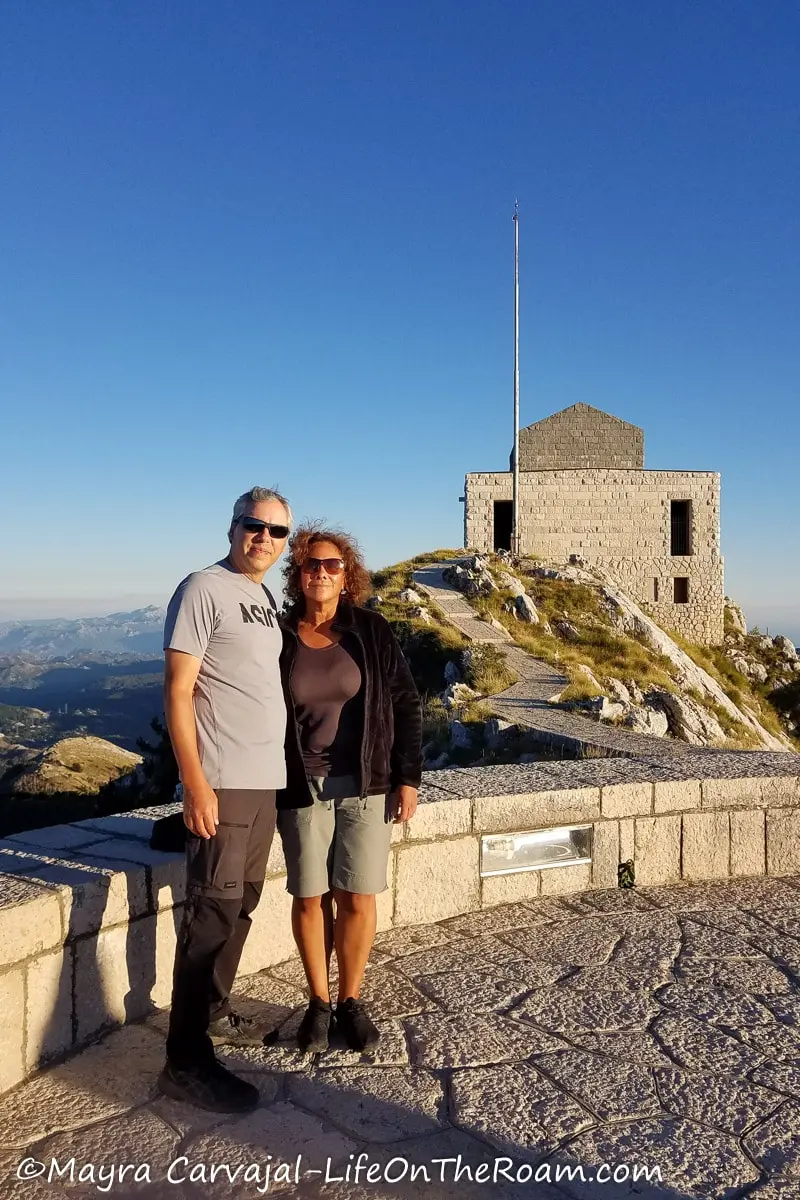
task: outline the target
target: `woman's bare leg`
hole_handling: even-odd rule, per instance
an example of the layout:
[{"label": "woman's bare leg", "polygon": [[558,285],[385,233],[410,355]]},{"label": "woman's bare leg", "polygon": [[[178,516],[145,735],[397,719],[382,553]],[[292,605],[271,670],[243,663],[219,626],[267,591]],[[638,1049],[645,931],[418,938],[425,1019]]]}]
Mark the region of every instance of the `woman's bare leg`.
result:
[{"label": "woman's bare leg", "polygon": [[336,917],[334,925],[334,941],[339,971],[338,994],[340,1000],[358,997],[367,961],[374,941],[377,921],[376,896],[365,895],[334,889],[334,897],[336,901]]},{"label": "woman's bare leg", "polygon": [[329,976],[329,965],[334,942],[334,924],[331,892],[322,896],[312,897],[294,897],[292,905],[292,931],[304,968],[311,996],[330,1002]]}]

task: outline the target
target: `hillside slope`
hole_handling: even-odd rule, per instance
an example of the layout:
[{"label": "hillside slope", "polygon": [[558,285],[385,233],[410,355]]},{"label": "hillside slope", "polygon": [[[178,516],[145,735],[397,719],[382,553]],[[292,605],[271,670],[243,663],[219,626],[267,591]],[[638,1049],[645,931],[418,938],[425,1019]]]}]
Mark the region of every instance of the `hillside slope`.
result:
[{"label": "hillside slope", "polygon": [[[375,574],[376,604],[395,625],[429,704],[453,708],[453,680],[459,677],[459,663],[463,658],[463,641],[433,605],[420,604],[420,596],[408,590],[414,568],[436,560],[455,559],[445,575],[484,620],[508,631],[514,642],[534,656],[560,669],[570,684],[551,699],[556,704],[636,732],[677,739],[697,746],[784,751],[800,748],[791,723],[768,698],[770,688],[755,685],[728,661],[728,647],[693,646],[659,625],[606,575],[580,560],[550,566],[531,560],[513,563],[505,556],[478,557],[455,551],[436,551]],[[477,695],[495,695],[497,681],[471,678],[469,692],[459,693],[457,703],[474,705]],[[421,653],[425,645],[437,647],[435,655]],[[493,675],[506,665],[495,661]],[[786,657],[789,672],[796,670]],[[455,664],[444,672],[448,660]]]},{"label": "hillside slope", "polygon": [[110,783],[132,774],[141,762],[141,756],[120,748],[112,743],[96,737],[76,737],[63,739],[44,749],[33,749],[24,746],[0,745],[0,794],[23,796],[59,795],[64,794],[84,796],[96,795]]}]

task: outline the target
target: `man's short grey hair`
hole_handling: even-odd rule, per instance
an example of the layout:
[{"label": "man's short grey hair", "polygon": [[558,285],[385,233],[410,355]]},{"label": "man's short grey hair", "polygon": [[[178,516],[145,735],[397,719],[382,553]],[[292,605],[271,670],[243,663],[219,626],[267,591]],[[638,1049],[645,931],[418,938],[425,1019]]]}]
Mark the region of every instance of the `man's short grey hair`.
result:
[{"label": "man's short grey hair", "polygon": [[254,487],[239,496],[235,502],[231,522],[231,530],[248,511],[253,504],[271,500],[275,500],[281,503],[285,510],[287,519],[287,525],[291,528],[293,521],[293,515],[289,504],[285,497],[276,490],[262,487]]}]

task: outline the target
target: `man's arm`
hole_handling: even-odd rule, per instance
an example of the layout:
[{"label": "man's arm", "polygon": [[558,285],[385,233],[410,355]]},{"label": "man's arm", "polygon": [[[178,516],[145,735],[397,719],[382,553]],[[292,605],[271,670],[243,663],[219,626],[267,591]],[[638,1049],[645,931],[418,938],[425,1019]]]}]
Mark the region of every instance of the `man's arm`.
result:
[{"label": "man's arm", "polygon": [[168,648],[165,652],[165,676],[164,695],[166,720],[183,787],[184,822],[191,832],[204,838],[214,837],[218,821],[218,804],[216,795],[203,774],[197,742],[196,720],[193,703],[193,693],[202,660],[188,653]]}]

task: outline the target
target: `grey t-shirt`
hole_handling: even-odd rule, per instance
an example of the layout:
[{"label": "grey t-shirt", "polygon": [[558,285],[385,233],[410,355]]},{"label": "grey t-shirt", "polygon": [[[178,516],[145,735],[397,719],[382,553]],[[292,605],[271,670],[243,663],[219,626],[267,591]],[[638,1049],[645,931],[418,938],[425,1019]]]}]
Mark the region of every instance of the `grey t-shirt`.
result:
[{"label": "grey t-shirt", "polygon": [[168,605],[163,647],[188,653],[201,660],[194,697],[199,752],[204,774],[213,789],[272,789],[286,786],[284,742],[286,723],[285,703],[279,672],[279,661],[282,639],[275,612],[264,589],[222,561],[188,576],[178,587]]}]

